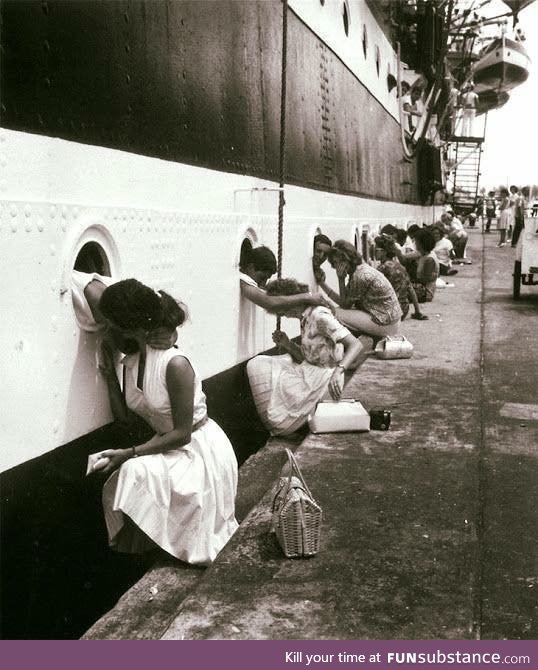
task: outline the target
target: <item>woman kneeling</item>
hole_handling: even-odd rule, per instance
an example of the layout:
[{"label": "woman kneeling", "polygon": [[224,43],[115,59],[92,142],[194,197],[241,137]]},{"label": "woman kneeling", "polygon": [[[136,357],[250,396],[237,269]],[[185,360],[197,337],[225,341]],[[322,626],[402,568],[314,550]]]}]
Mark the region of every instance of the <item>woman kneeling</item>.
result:
[{"label": "woman kneeling", "polygon": [[104,370],[115,419],[122,421],[128,420],[128,408],[145,419],[156,432],[149,441],[129,448],[105,450],[102,455],[110,460],[103,472],[111,473],[103,488],[103,503],[110,545],[118,551],[135,552],[150,548],[156,544],[174,557],[193,564],[209,564],[237,529],[234,513],[237,482],[237,461],[231,444],[222,429],[208,417],[201,379],[187,355],[176,348],[157,350],[147,345],[152,331],[167,325],[170,320],[177,325],[185,320],[187,311],[165,292],[157,293],[134,279],[117,282],[105,290],[100,300],[100,309],[110,328],[137,344],[138,352],[123,358],[125,387],[121,393],[110,350],[104,347]]},{"label": "woman kneeling", "polygon": [[[309,414],[314,410],[317,403],[328,394],[337,401],[341,396],[344,385],[344,372],[355,367],[362,348],[361,342],[351,334],[349,330],[339,322],[328,308],[321,306],[314,307],[306,305],[280,308],[274,311],[277,315],[301,320],[301,346],[294,343],[281,331],[273,332],[273,341],[289,353],[283,355],[273,356],[260,355],[250,360],[247,365],[247,372],[258,414],[273,435],[283,435],[292,433],[306,423]],[[308,291],[308,285],[299,284],[295,279],[278,279],[267,284],[268,295],[296,295]]]}]

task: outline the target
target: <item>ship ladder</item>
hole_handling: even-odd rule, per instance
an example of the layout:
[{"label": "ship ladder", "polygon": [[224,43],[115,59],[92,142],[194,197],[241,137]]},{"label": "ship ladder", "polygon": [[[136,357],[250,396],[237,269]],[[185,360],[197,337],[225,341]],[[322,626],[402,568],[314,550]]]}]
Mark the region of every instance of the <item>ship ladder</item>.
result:
[{"label": "ship ladder", "polygon": [[465,214],[471,213],[476,207],[479,186],[480,174],[480,168],[483,138],[462,138],[452,143],[452,148],[454,164],[453,195],[452,203],[455,210]]}]

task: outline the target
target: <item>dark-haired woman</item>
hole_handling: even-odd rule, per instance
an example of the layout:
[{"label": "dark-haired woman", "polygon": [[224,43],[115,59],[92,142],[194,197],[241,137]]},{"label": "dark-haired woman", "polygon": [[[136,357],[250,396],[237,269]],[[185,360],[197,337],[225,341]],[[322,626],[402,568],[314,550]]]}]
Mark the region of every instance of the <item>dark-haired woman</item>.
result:
[{"label": "dark-haired woman", "polygon": [[352,244],[344,240],[336,240],[329,255],[329,262],[336,272],[341,291],[337,293],[324,283],[320,284],[323,289],[341,308],[336,310],[338,320],[353,331],[373,337],[373,339],[398,334],[402,313],[395,291],[386,277],[380,272],[363,261],[362,257]]},{"label": "dark-haired woman", "polygon": [[[106,332],[106,324],[99,308],[101,297],[106,288],[116,282],[114,278],[93,272],[85,272],[73,270],[71,277],[71,296],[76,319],[81,329],[90,332]],[[158,349],[166,349],[174,345],[177,339],[177,333],[176,328],[180,325],[176,320],[176,311],[169,317],[161,328],[151,331],[148,340],[149,345]],[[130,341],[127,347],[123,346],[122,351],[126,354],[129,346],[135,348],[135,343]],[[115,344],[119,345],[119,338],[115,337]],[[127,344],[123,340],[122,345]]]},{"label": "dark-haired woman", "polygon": [[439,276],[439,262],[435,254],[434,249],[436,242],[434,237],[430,231],[425,229],[420,229],[415,236],[415,244],[420,255],[417,263],[416,280],[412,283],[419,303],[432,302],[435,293],[436,283]]},{"label": "dark-haired woman", "polygon": [[[272,312],[278,315],[301,320],[301,346],[294,343],[281,330],[273,333],[273,341],[287,351],[285,355],[275,356],[258,355],[247,363],[247,372],[258,414],[273,435],[283,435],[292,433],[304,425],[317,403],[329,393],[333,399],[340,399],[343,388],[345,371],[356,366],[363,345],[334,316],[330,309],[322,306],[312,307],[305,303],[301,306],[280,307]],[[276,296],[289,296],[300,295],[308,290],[307,286],[299,283],[294,279],[278,279],[267,285],[268,294]]]},{"label": "dark-haired woman", "polygon": [[156,432],[152,439],[127,449],[109,449],[101,453],[109,461],[103,472],[111,474],[103,488],[103,503],[110,545],[119,551],[138,552],[155,544],[173,556],[189,563],[205,565],[211,563],[237,528],[234,512],[237,481],[237,461],[230,442],[219,426],[208,417],[201,379],[187,354],[175,348],[157,350],[148,346],[148,339],[154,330],[162,327],[173,315],[180,324],[185,320],[186,310],[165,292],[158,293],[131,278],[106,288],[100,299],[100,311],[111,327],[138,344],[139,352],[125,357],[122,362],[125,368],[125,387],[122,395],[110,355],[104,349],[104,369],[115,419],[125,420],[130,409],[147,421]]},{"label": "dark-haired woman", "polygon": [[428,320],[427,316],[421,313],[416,294],[407,271],[397,259],[397,249],[394,240],[384,235],[375,238],[376,250],[375,248],[376,258],[380,263],[377,269],[389,280],[397,296],[402,312],[402,320],[405,319],[409,311],[409,305],[411,301],[414,307],[414,312],[410,318],[418,320]]}]

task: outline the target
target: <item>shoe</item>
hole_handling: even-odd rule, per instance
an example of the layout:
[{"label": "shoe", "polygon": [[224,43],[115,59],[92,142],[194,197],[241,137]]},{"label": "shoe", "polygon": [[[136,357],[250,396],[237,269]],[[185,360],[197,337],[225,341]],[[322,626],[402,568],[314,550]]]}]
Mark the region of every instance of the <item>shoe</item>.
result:
[{"label": "shoe", "polygon": [[412,320],[413,319],[420,320],[428,320],[428,316],[424,314],[420,313],[415,313],[411,315]]},{"label": "shoe", "polygon": [[459,271],[455,269],[451,269],[447,272],[447,276],[449,276],[456,275],[458,272]]},{"label": "shoe", "polygon": [[498,247],[496,248],[503,247],[507,244],[504,242],[502,243],[498,243],[496,246]]}]

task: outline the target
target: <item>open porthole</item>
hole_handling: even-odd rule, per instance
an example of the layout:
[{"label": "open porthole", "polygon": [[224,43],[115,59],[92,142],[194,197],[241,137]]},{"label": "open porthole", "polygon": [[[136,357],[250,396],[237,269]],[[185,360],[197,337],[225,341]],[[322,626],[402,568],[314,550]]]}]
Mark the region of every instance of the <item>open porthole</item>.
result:
[{"label": "open porthole", "polygon": [[252,242],[250,238],[245,238],[242,243],[240,250],[239,267],[242,272],[244,272],[248,263],[248,259],[251,251],[252,251],[253,246]]},{"label": "open porthole", "polygon": [[97,242],[91,241],[84,244],[78,253],[75,260],[73,269],[85,273],[96,273],[105,276],[111,276],[111,269],[109,260],[103,247]]},{"label": "open porthole", "polygon": [[343,5],[342,12],[342,16],[344,31],[347,37],[348,35],[349,37],[350,17],[349,7],[347,1],[348,0],[344,0]]},{"label": "open porthole", "polygon": [[361,234],[361,252],[364,262],[369,262],[369,227],[364,227]]},{"label": "open porthole", "polygon": [[[76,320],[83,330],[94,331],[98,329],[95,320],[95,312],[88,302],[89,298],[86,289],[94,279],[107,286],[120,276],[120,266],[118,249],[111,233],[104,225],[98,223],[72,230],[65,248],[62,281],[60,295],[71,294],[72,302]],[[99,275],[104,279],[100,280],[90,275]]]}]

